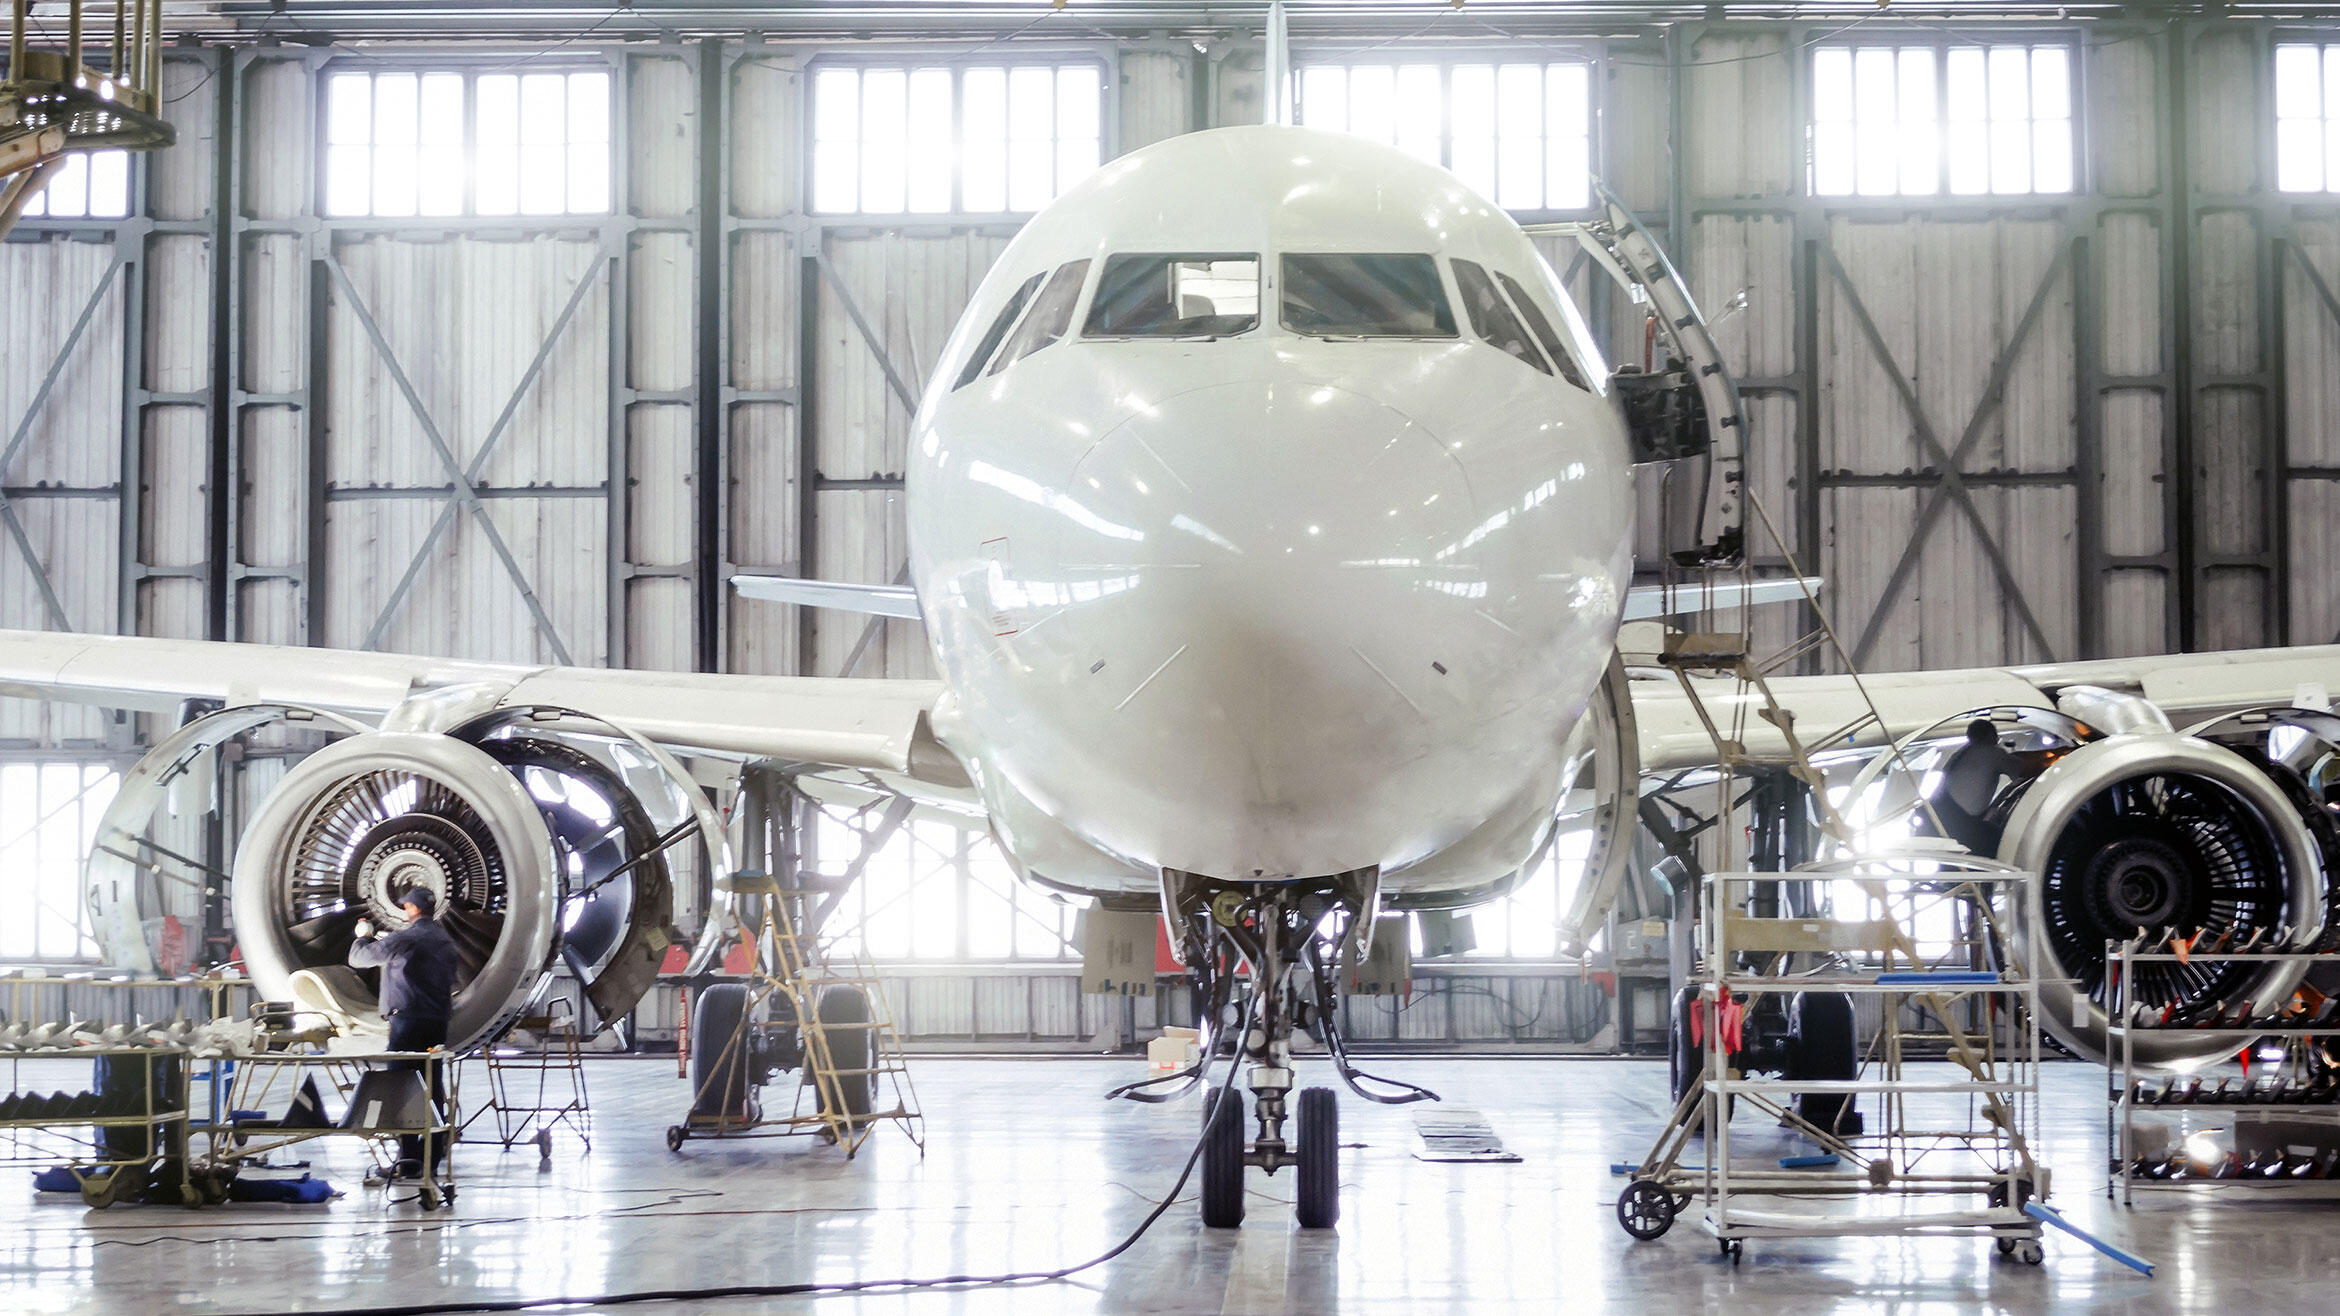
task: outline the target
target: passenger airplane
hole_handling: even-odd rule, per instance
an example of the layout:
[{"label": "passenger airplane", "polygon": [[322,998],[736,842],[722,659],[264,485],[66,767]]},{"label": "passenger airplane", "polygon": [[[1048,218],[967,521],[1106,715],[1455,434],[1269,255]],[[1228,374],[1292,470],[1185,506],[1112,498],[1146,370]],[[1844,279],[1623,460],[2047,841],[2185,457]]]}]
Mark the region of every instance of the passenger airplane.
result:
[{"label": "passenger airplane", "polygon": [[[191,698],[227,706],[169,739],[132,773],[122,798],[148,801],[195,752],[279,714],[353,733],[295,767],[252,819],[238,853],[234,905],[245,959],[265,992],[337,963],[356,917],[396,922],[392,894],[416,880],[440,888],[468,954],[455,1034],[474,1041],[504,1023],[564,954],[608,1016],[640,994],[672,913],[663,878],[621,856],[652,840],[640,783],[575,747],[627,741],[678,783],[692,780],[676,756],[772,763],[802,777],[979,809],[1022,876],[1113,902],[1157,898],[1215,1026],[1237,1028],[1258,1135],[1245,1139],[1234,1102],[1217,1104],[1204,1160],[1205,1221],[1239,1221],[1243,1168],[1299,1167],[1301,1224],[1333,1224],[1338,1111],[1327,1088],[1293,1100],[1292,1030],[1321,1027],[1341,1076],[1358,1086],[1333,1026],[1339,942],[1363,944],[1380,909],[1462,906],[1502,892],[1552,835],[1557,806],[1580,777],[1595,697],[1621,722],[1628,818],[1634,774],[1711,764],[1715,751],[1676,689],[1623,695],[1614,649],[1620,620],[1684,606],[1631,589],[1633,509],[1627,420],[1580,314],[1520,226],[1446,172],[1366,140],[1265,125],[1180,136],[1114,160],[1032,220],[989,271],[944,351],[911,433],[909,589],[748,579],[747,593],[921,618],[942,679],[930,682],[612,672],[154,639],[0,632],[0,692],[174,714]],[[1840,749],[1869,749],[1985,709],[2018,736],[2068,749],[2043,776],[2007,787],[2005,858],[2062,874],[2029,913],[2044,953],[2081,976],[2111,930],[2219,922],[2321,936],[2331,719],[2281,708],[2340,671],[2340,651],[2321,649],[1871,679],[1883,722]],[[105,829],[90,877],[111,950],[133,963],[149,957],[132,896],[139,816]],[[1841,725],[1855,693],[1843,677],[1772,683],[1808,726]],[[2135,847],[2102,813],[2150,814],[2177,781],[2198,805]],[[2250,974],[2167,986],[2172,997],[2286,992],[2291,984]],[[2167,713],[2206,716],[2264,706],[2208,740],[2171,734]],[[2055,1025],[2076,1046],[2101,1044],[2100,994]],[[633,873],[621,909],[580,872]],[[724,842],[702,795],[697,820],[713,854]],[[567,781],[605,801],[582,813]]]}]

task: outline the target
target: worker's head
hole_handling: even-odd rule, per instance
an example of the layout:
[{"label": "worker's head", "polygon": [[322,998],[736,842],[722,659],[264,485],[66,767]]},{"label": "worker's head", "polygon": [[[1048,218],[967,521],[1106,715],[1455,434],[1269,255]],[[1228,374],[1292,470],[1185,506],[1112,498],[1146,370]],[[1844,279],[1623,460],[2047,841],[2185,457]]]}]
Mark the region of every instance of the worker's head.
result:
[{"label": "worker's head", "polygon": [[433,917],[437,901],[433,892],[426,888],[418,886],[408,890],[402,898],[402,908],[411,920],[419,921]]},{"label": "worker's head", "polygon": [[1994,723],[1988,719],[1979,718],[1970,722],[1967,728],[1966,737],[1969,744],[1978,746],[1995,744],[1999,737]]}]

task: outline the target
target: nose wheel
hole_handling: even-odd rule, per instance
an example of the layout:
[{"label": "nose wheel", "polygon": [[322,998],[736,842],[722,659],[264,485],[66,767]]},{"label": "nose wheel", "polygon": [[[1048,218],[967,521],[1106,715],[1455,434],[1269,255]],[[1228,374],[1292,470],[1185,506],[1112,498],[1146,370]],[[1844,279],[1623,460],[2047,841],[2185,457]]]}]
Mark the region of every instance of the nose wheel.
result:
[{"label": "nose wheel", "polygon": [[1201,1156],[1201,1210],[1204,1226],[1217,1229],[1239,1228],[1245,1215],[1245,1170],[1256,1166],[1271,1174],[1288,1165],[1297,1168],[1296,1221],[1303,1229],[1332,1229],[1339,1217],[1338,1185],[1339,1111],[1337,1095],[1330,1087],[1310,1087],[1299,1092],[1292,1145],[1278,1147],[1263,1143],[1247,1147],[1244,1131],[1244,1104],[1241,1094],[1230,1086],[1210,1089],[1204,1107],[1204,1144]]}]

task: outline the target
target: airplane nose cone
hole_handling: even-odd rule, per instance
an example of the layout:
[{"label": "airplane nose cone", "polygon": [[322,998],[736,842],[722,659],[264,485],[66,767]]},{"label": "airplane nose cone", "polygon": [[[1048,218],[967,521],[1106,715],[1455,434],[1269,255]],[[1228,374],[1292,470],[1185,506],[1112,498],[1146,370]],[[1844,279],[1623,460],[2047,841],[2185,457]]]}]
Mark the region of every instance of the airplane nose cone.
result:
[{"label": "airplane nose cone", "polygon": [[[1475,514],[1462,466],[1437,436],[1402,412],[1354,391],[1330,385],[1274,382],[1224,384],[1182,394],[1148,407],[1106,435],[1076,466],[1072,492],[1113,526],[1140,530],[1142,539],[1103,534],[1104,543],[1062,545],[1068,550],[1093,548],[1139,567],[1204,571],[1216,586],[1240,585],[1242,597],[1275,603],[1286,590],[1310,592],[1330,573],[1387,571],[1428,562],[1468,531]],[[1098,531],[1075,520],[1066,532],[1076,539]]]}]

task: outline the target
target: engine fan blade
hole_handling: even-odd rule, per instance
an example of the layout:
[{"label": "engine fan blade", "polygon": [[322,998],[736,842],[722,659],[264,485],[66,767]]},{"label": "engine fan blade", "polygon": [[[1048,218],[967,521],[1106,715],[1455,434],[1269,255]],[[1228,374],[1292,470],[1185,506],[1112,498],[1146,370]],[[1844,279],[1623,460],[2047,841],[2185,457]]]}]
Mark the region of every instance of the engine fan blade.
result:
[{"label": "engine fan blade", "polygon": [[470,908],[460,905],[451,905],[437,917],[456,945],[460,975],[467,980],[478,972],[492,954],[502,935],[505,915]]}]

